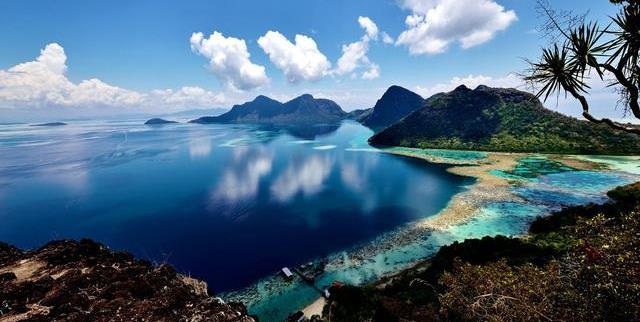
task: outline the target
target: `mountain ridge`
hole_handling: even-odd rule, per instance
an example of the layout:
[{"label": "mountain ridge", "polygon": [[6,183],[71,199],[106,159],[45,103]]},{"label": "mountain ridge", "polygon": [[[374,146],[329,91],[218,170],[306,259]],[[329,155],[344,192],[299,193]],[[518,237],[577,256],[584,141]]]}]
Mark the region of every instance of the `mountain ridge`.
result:
[{"label": "mountain ridge", "polygon": [[304,94],[284,103],[279,102],[263,95],[259,95],[251,101],[241,104],[233,106],[230,111],[218,116],[206,116],[190,121],[190,123],[263,123],[286,124],[336,123],[344,119],[347,115],[338,104],[328,99],[318,99],[309,94]]},{"label": "mountain ridge", "polygon": [[359,118],[360,122],[365,125],[372,128],[383,128],[393,124],[422,106],[425,102],[424,98],[417,94],[405,88],[395,85],[391,85],[385,92],[372,109],[372,110]]},{"label": "mountain ridge", "polygon": [[414,111],[401,120],[371,137],[368,141],[373,145],[492,151],[511,152],[565,153],[582,154],[634,154],[640,151],[640,141],[636,135],[613,130],[606,126],[587,122],[545,108],[535,95],[515,89],[493,88],[482,85],[473,90],[462,85],[450,92],[437,94],[426,100],[425,106]]}]

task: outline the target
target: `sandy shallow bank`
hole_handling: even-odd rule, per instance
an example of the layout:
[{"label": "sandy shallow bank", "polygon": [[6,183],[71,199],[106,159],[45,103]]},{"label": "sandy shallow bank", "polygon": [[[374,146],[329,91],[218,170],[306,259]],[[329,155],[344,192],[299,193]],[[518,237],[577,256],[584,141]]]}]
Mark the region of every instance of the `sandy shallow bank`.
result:
[{"label": "sandy shallow bank", "polygon": [[318,299],[303,309],[302,312],[304,313],[305,317],[310,318],[314,315],[322,315],[323,308],[326,303],[326,301],[324,297],[319,297]]},{"label": "sandy shallow bank", "polygon": [[[446,164],[450,173],[476,179],[451,199],[445,208],[437,214],[403,226],[382,235],[373,241],[333,255],[328,258],[325,274],[317,281],[324,287],[335,281],[347,282],[356,285],[368,284],[381,285],[406,271],[427,264],[430,257],[442,246],[457,241],[482,235],[501,234],[505,235],[526,233],[526,222],[532,218],[546,214],[560,204],[572,203],[604,202],[600,195],[613,184],[609,177],[618,177],[621,170],[614,166],[609,167],[601,162],[570,155],[547,155],[527,153],[503,153],[456,151],[437,151],[401,148],[397,149],[376,150],[376,152],[392,154],[421,159],[429,163]],[[297,306],[309,317],[322,311],[320,300],[316,295],[308,298]],[[587,184],[572,188],[566,180],[597,180],[595,185]],[[562,200],[554,199],[566,194],[577,197]],[[613,180],[625,183],[630,178]],[[592,176],[595,172],[608,174]]]},{"label": "sandy shallow bank", "polygon": [[486,158],[475,160],[454,160],[435,156],[423,153],[417,148],[415,152],[405,149],[400,150],[390,149],[384,151],[393,154],[416,158],[432,163],[453,164],[446,170],[454,174],[476,178],[476,182],[468,187],[467,191],[457,194],[438,215],[428,218],[418,223],[417,227],[439,230],[443,230],[455,225],[464,223],[471,219],[480,208],[490,202],[525,202],[521,198],[515,195],[511,190],[515,183],[507,178],[494,175],[492,171],[502,171],[507,172],[512,171],[521,159],[533,156],[541,156],[578,170],[603,170],[608,169],[605,165],[587,160],[583,160],[571,155],[544,155],[529,153],[509,153],[485,152]]}]

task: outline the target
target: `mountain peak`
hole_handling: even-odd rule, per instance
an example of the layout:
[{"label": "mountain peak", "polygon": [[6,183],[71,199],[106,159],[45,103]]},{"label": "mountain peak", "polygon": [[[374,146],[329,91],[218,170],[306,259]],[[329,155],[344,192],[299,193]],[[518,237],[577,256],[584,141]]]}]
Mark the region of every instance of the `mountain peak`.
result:
[{"label": "mountain peak", "polygon": [[383,95],[393,95],[403,93],[414,93],[409,90],[403,87],[396,85],[392,85],[387,89]]},{"label": "mountain peak", "polygon": [[312,94],[305,93],[307,94],[303,94],[296,98],[294,99],[299,99],[310,100],[315,98],[311,95]]},{"label": "mountain peak", "polygon": [[470,91],[470,90],[466,85],[462,84],[460,85],[454,89],[454,92],[463,92]]},{"label": "mountain peak", "polygon": [[[640,142],[634,135],[615,131],[603,125],[594,125],[544,108],[542,104],[533,94],[514,89],[480,86],[473,91],[465,86],[461,86],[448,93],[439,94],[443,99],[432,99],[427,101],[424,106],[373,136],[369,141],[373,144],[391,146],[404,146],[426,148],[516,152],[585,154],[630,154],[637,153]],[[603,134],[596,136],[590,135],[594,130]]]},{"label": "mountain peak", "polygon": [[259,95],[252,101],[255,102],[269,102],[276,101],[264,95]]},{"label": "mountain peak", "polygon": [[382,97],[378,100],[371,113],[362,119],[361,118],[362,123],[368,126],[376,128],[381,128],[392,124],[424,105],[424,100],[421,96],[405,88],[395,85],[393,85],[386,90]]}]

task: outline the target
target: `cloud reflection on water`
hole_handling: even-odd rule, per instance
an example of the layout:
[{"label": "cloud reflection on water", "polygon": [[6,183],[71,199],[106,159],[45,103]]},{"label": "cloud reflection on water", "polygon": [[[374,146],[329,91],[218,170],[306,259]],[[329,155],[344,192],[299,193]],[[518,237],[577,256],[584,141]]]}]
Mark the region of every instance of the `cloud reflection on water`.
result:
[{"label": "cloud reflection on water", "polygon": [[189,141],[189,154],[192,159],[202,158],[210,155],[212,149],[211,138],[207,136],[205,132],[205,135],[192,137]]},{"label": "cloud reflection on water", "polygon": [[370,187],[369,184],[371,174],[377,166],[379,159],[379,155],[370,155],[366,158],[362,159],[360,155],[349,153],[347,157],[340,160],[340,177],[345,186],[352,190],[361,200],[360,207],[364,213],[368,213],[375,209],[379,204],[378,198],[379,200],[378,190]]},{"label": "cloud reflection on water", "polygon": [[273,154],[267,150],[263,149],[250,149],[246,147],[234,148],[234,162],[230,163],[230,166],[225,170],[219,183],[212,194],[212,200],[222,199],[229,202],[235,202],[254,198],[257,194],[261,178],[271,173],[273,161]]},{"label": "cloud reflection on water", "polygon": [[323,184],[331,172],[332,167],[335,162],[334,156],[314,154],[305,159],[302,163],[298,162],[292,161],[287,168],[274,182],[270,188],[274,198],[281,202],[287,202],[298,194],[302,193],[307,196],[320,192],[323,188]]}]

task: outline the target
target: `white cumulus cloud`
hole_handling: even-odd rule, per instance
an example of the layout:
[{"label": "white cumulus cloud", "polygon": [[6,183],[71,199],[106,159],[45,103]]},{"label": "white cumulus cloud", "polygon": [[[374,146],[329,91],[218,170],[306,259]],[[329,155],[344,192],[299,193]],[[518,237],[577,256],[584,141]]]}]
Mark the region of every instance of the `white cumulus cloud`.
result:
[{"label": "white cumulus cloud", "polygon": [[84,80],[77,84],[70,81],[65,75],[67,70],[66,62],[67,58],[63,47],[56,43],[51,43],[41,50],[40,55],[33,61],[22,63],[5,70],[0,70],[0,101],[9,106],[16,107],[20,106],[41,107],[50,105],[67,106],[96,105],[123,106],[137,104],[144,98],[142,94],[107,84],[97,79]]},{"label": "white cumulus cloud", "polygon": [[220,105],[226,102],[226,96],[222,93],[215,93],[196,86],[185,86],[177,90],[169,89],[151,91],[149,96],[158,104],[170,106],[201,107],[205,107],[215,105]]},{"label": "white cumulus cloud", "polygon": [[303,80],[308,81],[316,81],[327,75],[331,67],[331,64],[323,53],[319,50],[315,41],[310,37],[298,34],[296,35],[293,43],[278,31],[269,31],[257,40],[260,46],[269,57],[271,62],[280,70],[284,73],[286,80],[292,83],[296,83]]},{"label": "white cumulus cloud", "polygon": [[190,39],[191,47],[193,51],[209,59],[209,64],[212,71],[221,82],[229,88],[236,90],[251,90],[269,83],[269,79],[266,74],[264,67],[251,62],[249,53],[246,44],[244,40],[232,37],[226,37],[221,33],[216,31],[207,38],[201,32],[193,33]]},{"label": "white cumulus cloud", "polygon": [[521,78],[514,74],[509,74],[504,76],[496,77],[481,75],[475,75],[471,74],[463,77],[453,77],[447,82],[438,83],[431,86],[416,86],[416,92],[424,97],[428,97],[438,93],[450,91],[461,85],[464,85],[472,89],[473,89],[480,85],[485,85],[490,87],[507,88],[517,88],[521,90],[526,90],[525,85]]},{"label": "white cumulus cloud", "polygon": [[343,75],[351,72],[362,65],[366,65],[370,63],[367,53],[369,49],[369,40],[364,41],[362,40],[360,41],[354,42],[347,45],[343,45],[342,50],[343,54],[338,60],[337,67],[335,71],[338,75]]},{"label": "white cumulus cloud", "polygon": [[376,39],[379,31],[377,25],[368,17],[359,16],[358,21],[359,25],[364,29],[365,29],[367,36],[372,39]]},{"label": "white cumulus cloud", "polygon": [[380,69],[378,65],[373,63],[371,63],[369,69],[364,72],[363,71],[362,77],[363,79],[368,80],[374,79],[379,77],[380,75]]},{"label": "white cumulus cloud", "polygon": [[385,32],[382,32],[382,39],[383,43],[388,44],[393,44],[395,41],[390,35]]},{"label": "white cumulus cloud", "polygon": [[[338,59],[336,68],[333,72],[338,75],[343,75],[354,72],[357,68],[362,68],[367,69],[361,74],[361,78],[366,79],[373,79],[379,77],[380,73],[380,69],[378,65],[370,61],[368,54],[370,47],[370,41],[378,39],[379,30],[377,26],[370,18],[360,16],[358,19],[359,24],[365,31],[365,35],[358,41],[342,46],[342,56]],[[383,33],[383,42],[384,40],[384,35],[389,36],[385,33]]]},{"label": "white cumulus cloud", "polygon": [[462,48],[469,48],[491,40],[497,32],[504,30],[517,20],[516,13],[512,10],[507,10],[493,0],[402,0],[401,6],[412,11],[412,14],[406,17],[405,22],[407,29],[398,36],[395,44],[407,46],[411,54],[437,54],[446,51],[452,43],[458,42]]},{"label": "white cumulus cloud", "polygon": [[55,42],[45,46],[35,60],[16,65],[6,70],[0,70],[0,107],[9,108],[40,108],[51,107],[98,108],[125,108],[129,107],[158,109],[163,108],[188,107],[207,107],[222,104],[225,99],[223,94],[210,92],[198,87],[184,87],[178,90],[154,90],[147,93],[143,93],[108,84],[96,78],[85,80],[75,83],[67,78],[66,73],[68,68],[66,64],[67,57],[63,47]]}]

